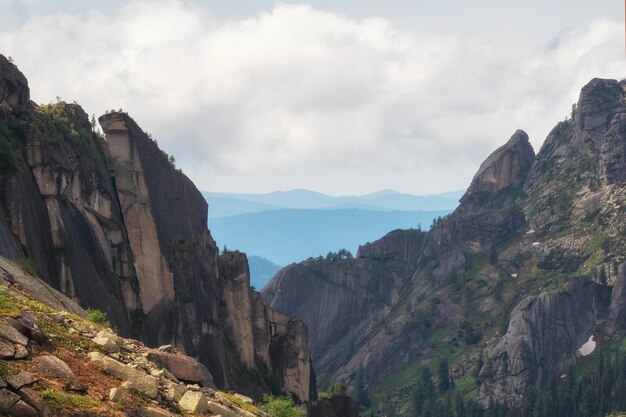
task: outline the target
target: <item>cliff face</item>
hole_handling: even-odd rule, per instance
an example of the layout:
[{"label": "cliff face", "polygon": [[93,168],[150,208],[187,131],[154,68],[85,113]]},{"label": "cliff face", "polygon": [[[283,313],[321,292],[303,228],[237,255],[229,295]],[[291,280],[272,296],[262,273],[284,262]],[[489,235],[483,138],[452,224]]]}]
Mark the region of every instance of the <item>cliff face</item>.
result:
[{"label": "cliff face", "polygon": [[526,298],[515,307],[511,313],[507,332],[495,347],[486,364],[481,371],[480,376],[483,381],[478,394],[478,400],[486,404],[492,399],[519,407],[525,394],[530,387],[545,387],[558,372],[564,373],[569,365],[581,356],[579,350],[593,335],[593,329],[599,310],[606,307],[611,295],[611,289],[582,279],[576,279],[566,283],[561,293],[546,293]]},{"label": "cliff face", "polygon": [[32,266],[45,281],[84,306],[105,311],[120,333],[143,341],[152,346],[171,344],[206,365],[217,387],[237,390],[256,397],[271,390],[284,390],[304,402],[316,398],[315,378],[310,363],[306,328],[300,321],[264,307],[258,294],[250,290],[247,261],[244,254],[228,253],[219,256],[217,247],[207,229],[207,204],[190,180],[170,164],[167,157],[126,113],[110,113],[99,118],[106,138],[94,134],[86,114],[78,105],[62,103],[36,106],[29,101],[27,82],[15,67],[1,57],[0,70],[5,88],[0,115],[0,133],[5,132],[11,147],[11,154],[0,157],[15,160],[0,178],[0,255]]},{"label": "cliff face", "polygon": [[[421,365],[431,366],[441,357],[451,357],[450,372],[453,378],[485,406],[492,400],[518,406],[530,387],[541,389],[579,359],[578,349],[593,335],[600,339],[623,338],[624,300],[624,272],[626,207],[626,145],[624,84],[613,80],[594,79],[583,89],[571,117],[558,124],[548,136],[536,157],[525,132],[517,131],[506,144],[494,151],[480,167],[454,213],[436,223],[428,233],[397,231],[361,248],[356,260],[344,260],[335,265],[326,261],[305,262],[282,269],[261,293],[276,308],[299,317],[318,332],[313,343],[314,359],[322,385],[337,381],[347,383],[352,393],[367,394],[382,409],[406,415],[412,397],[411,382],[418,379]],[[481,370],[480,365],[484,352],[490,352]],[[407,241],[412,232],[420,238]]]}]

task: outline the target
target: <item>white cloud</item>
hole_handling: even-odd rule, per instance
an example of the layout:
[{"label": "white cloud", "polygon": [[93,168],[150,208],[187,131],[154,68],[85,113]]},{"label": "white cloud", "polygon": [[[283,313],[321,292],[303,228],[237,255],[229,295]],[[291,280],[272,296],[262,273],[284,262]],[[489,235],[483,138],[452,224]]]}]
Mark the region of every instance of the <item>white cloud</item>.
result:
[{"label": "white cloud", "polygon": [[605,20],[592,22],[588,27],[561,33],[557,39],[532,52],[506,49],[456,35],[445,36],[399,30],[383,19],[356,20],[303,5],[279,5],[248,20],[222,22],[214,21],[210,11],[194,3],[178,1],[132,1],[112,15],[95,12],[33,17],[17,31],[0,33],[0,52],[13,56],[30,81],[34,100],[46,102],[58,96],[81,103],[88,112],[102,113],[107,108],[124,108],[172,154],[201,189],[228,191],[262,191],[305,187],[333,193],[367,192],[386,187],[411,192],[433,192],[464,187],[484,157],[520,127],[528,131],[537,149],[552,126],[566,115],[580,88],[593,76],[616,77],[624,73],[622,24]]}]

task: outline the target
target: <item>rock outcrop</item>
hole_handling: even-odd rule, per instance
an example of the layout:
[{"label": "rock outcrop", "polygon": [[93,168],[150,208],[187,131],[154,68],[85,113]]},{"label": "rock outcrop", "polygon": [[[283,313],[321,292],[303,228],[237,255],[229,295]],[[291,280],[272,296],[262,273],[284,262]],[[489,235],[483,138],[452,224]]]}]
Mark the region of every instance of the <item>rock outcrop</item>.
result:
[{"label": "rock outcrop", "polygon": [[22,74],[16,66],[4,56],[0,55],[0,109],[7,111],[14,110],[21,106],[29,106],[30,102],[30,91],[26,77]]},{"label": "rock outcrop", "polygon": [[533,163],[535,155],[527,134],[521,130],[517,130],[507,143],[496,150],[483,162],[471,182],[465,194],[460,201],[462,207],[469,212],[477,211],[483,208],[489,203],[494,204],[493,200],[498,193],[508,188],[522,185]]},{"label": "rock outcrop", "polygon": [[[183,378],[210,380],[219,388],[237,390],[258,399],[269,390],[283,390],[303,402],[315,399],[316,385],[310,363],[306,327],[294,319],[266,308],[249,285],[249,273],[245,255],[237,253],[220,254],[207,228],[207,204],[192,182],[181,172],[175,169],[154,141],[124,112],[109,113],[99,118],[106,137],[95,134],[85,112],[76,104],[58,103],[41,106],[29,104],[27,79],[3,57],[0,61],[0,79],[5,87],[0,118],[0,127],[9,134],[16,166],[0,176],[0,255],[22,263],[49,284],[83,306],[104,311],[122,335],[140,340],[151,346],[171,345],[203,364],[207,368],[187,369],[174,357],[160,358],[180,371]],[[112,348],[110,338],[105,335],[101,339],[103,349]]]},{"label": "rock outcrop", "polygon": [[[462,380],[467,393],[475,387],[483,406],[493,401],[519,406],[530,388],[543,389],[569,365],[578,363],[578,350],[594,334],[600,340],[624,338],[624,280],[626,241],[623,225],[626,221],[626,120],[625,83],[612,80],[594,79],[583,89],[570,117],[556,125],[536,156],[524,131],[519,131],[485,160],[472,180],[456,211],[449,216],[434,222],[431,230],[412,241],[411,231],[398,231],[360,248],[357,258],[336,263],[320,260],[291,265],[279,272],[262,291],[266,301],[280,310],[298,316],[316,333],[312,338],[313,358],[323,387],[334,382],[348,383],[350,392],[368,393],[392,392],[388,396],[376,398],[381,412],[408,410],[412,393],[408,384],[397,386],[400,379],[416,381],[420,367],[449,354],[455,358],[449,369],[455,380]],[[471,375],[486,351],[490,353],[479,376]],[[508,329],[505,337],[500,333],[503,325]],[[592,283],[579,278],[583,276],[591,277]],[[612,297],[608,285],[615,283]]]},{"label": "rock outcrop", "polygon": [[546,293],[526,298],[515,307],[511,313],[507,331],[492,351],[487,362],[480,371],[480,377],[483,381],[477,398],[486,406],[491,399],[512,406],[520,406],[528,387],[534,387],[539,389],[547,387],[550,379],[563,372],[580,356],[579,350],[593,334],[593,327],[600,310],[607,306],[611,291],[609,287],[599,285],[582,278],[569,281],[560,293]]}]

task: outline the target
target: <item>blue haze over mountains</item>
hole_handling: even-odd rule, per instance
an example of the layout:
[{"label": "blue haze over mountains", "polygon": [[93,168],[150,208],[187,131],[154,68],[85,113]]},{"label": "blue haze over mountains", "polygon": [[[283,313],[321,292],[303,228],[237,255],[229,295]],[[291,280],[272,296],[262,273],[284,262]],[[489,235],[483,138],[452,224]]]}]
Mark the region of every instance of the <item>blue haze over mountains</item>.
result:
[{"label": "blue haze over mountains", "polygon": [[374,240],[395,229],[423,228],[428,229],[434,218],[448,214],[456,207],[464,190],[421,196],[401,193],[391,190],[382,190],[368,195],[336,197],[308,190],[300,190],[280,191],[264,194],[243,194],[202,192],[209,205],[209,228],[218,245],[225,246],[230,250],[240,250],[248,255],[252,285],[259,289],[283,266],[344,248],[355,254],[359,245]]}]

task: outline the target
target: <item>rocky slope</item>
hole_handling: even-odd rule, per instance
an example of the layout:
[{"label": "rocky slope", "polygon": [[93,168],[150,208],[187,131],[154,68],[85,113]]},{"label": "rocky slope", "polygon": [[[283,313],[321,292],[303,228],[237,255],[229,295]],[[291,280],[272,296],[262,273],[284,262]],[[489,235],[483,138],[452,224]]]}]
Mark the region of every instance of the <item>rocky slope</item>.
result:
[{"label": "rocky slope", "polygon": [[265,307],[258,294],[250,290],[246,256],[238,253],[220,254],[207,228],[207,204],[189,179],[173,167],[154,141],[124,112],[109,113],[99,118],[105,137],[93,133],[88,117],[78,105],[61,102],[40,106],[30,101],[27,80],[12,63],[0,55],[0,81],[3,93],[0,103],[0,163],[0,255],[25,265],[47,283],[83,306],[104,311],[122,335],[140,340],[150,346],[171,345],[206,365],[216,386],[223,389],[233,389],[258,399],[266,391],[286,391],[302,402],[314,400],[316,394],[315,379],[310,362],[306,327],[299,320]]},{"label": "rocky slope", "polygon": [[122,338],[109,328],[87,320],[88,314],[70,299],[52,288],[39,279],[29,275],[7,259],[0,257],[0,407],[0,414],[12,417],[105,416],[173,417],[187,415],[221,415],[225,417],[270,417],[253,404],[253,400],[239,394],[217,391],[206,367],[196,360],[180,353],[169,344],[152,350],[137,340]]},{"label": "rocky slope", "polygon": [[493,152],[481,165],[455,213],[433,225],[429,232],[395,231],[372,244],[361,246],[356,260],[304,262],[281,270],[261,293],[268,304],[284,312],[298,316],[316,331],[311,344],[314,362],[322,385],[337,381],[349,384],[353,393],[367,404],[367,393],[381,411],[411,415],[413,391],[423,366],[433,368],[444,357],[450,361],[450,373],[462,395],[478,399],[484,406],[493,401],[518,406],[530,388],[545,388],[550,380],[581,359],[578,349],[593,335],[603,342],[622,335],[624,311],[623,268],[618,267],[626,258],[626,166],[624,158],[626,145],[624,84],[613,80],[593,79],[582,91],[571,117],[555,126],[536,157],[525,132],[518,130],[505,145]]}]

